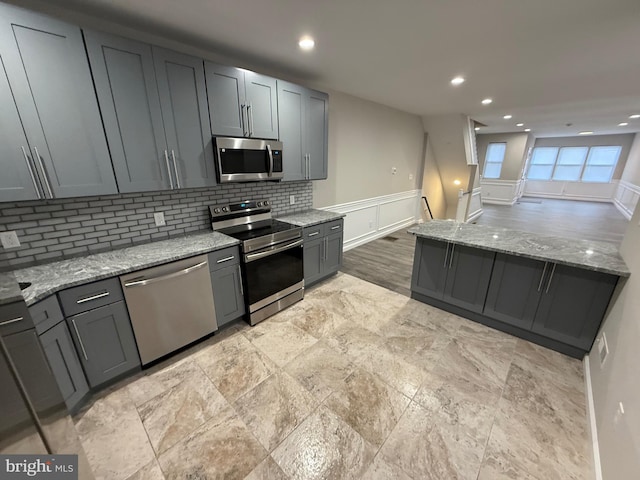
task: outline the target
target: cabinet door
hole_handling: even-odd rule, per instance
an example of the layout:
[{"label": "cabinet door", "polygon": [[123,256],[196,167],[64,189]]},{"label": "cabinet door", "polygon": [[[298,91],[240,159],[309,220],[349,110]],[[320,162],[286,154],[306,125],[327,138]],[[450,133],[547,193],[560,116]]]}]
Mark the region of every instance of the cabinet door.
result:
[{"label": "cabinet door", "polygon": [[540,261],[522,257],[497,253],[489,285],[486,303],[483,311],[484,315],[509,324],[525,329],[530,330],[534,319],[543,287],[543,282],[548,263]]},{"label": "cabinet door", "polygon": [[2,108],[0,112],[0,145],[3,145],[4,152],[0,159],[0,169],[2,173],[0,177],[0,201],[11,201],[28,200],[41,198],[40,188],[37,182],[29,147],[8,81],[0,51],[0,104]]},{"label": "cabinet door", "polygon": [[79,314],[67,319],[78,353],[90,386],[94,388],[141,365],[128,313],[123,301],[121,301]]},{"label": "cabinet door", "polygon": [[163,120],[175,185],[178,188],[186,188],[212,186],[216,183],[213,157],[212,140],[207,103],[203,60],[198,58],[159,48],[153,46],[153,53]]},{"label": "cabinet door", "polygon": [[86,44],[113,162],[120,192],[134,192],[170,189],[173,181],[171,175],[153,61],[151,46],[131,40],[97,32],[85,31]]},{"label": "cabinet door", "polygon": [[343,238],[342,232],[327,235],[325,242],[325,251],[324,272],[325,276],[331,275],[339,270],[342,265],[342,260]]},{"label": "cabinet door", "polygon": [[618,279],[617,276],[562,265],[554,264],[551,268],[551,273],[545,283],[544,290],[532,328],[534,332],[562,342],[588,351],[591,347],[604,316]]},{"label": "cabinet door", "polygon": [[247,109],[248,125],[249,136],[258,138],[273,139],[278,139],[278,112],[276,80],[270,77],[247,71],[245,74],[245,82]]},{"label": "cabinet door", "polygon": [[322,237],[311,241],[305,240],[303,254],[304,273],[305,287],[306,287],[316,282],[322,278],[324,274],[324,252],[325,238]]},{"label": "cabinet door", "polygon": [[421,238],[417,238],[412,275],[412,291],[438,299],[442,299],[444,292],[448,264],[446,264],[450,247],[448,243],[431,239]]},{"label": "cabinet door", "polygon": [[309,156],[309,165],[308,178],[312,180],[327,179],[328,173],[328,95],[323,93],[310,90],[307,99],[307,104],[306,151]]},{"label": "cabinet door", "polygon": [[296,85],[281,81],[277,81],[278,89],[278,123],[280,140],[285,146],[283,150],[283,161],[284,181],[297,181],[306,179],[307,172],[306,158],[307,152],[303,150],[305,141],[306,121],[305,97],[306,89]]},{"label": "cabinet door", "polygon": [[205,70],[211,129],[212,135],[217,136],[243,137],[248,135],[244,107],[245,97],[244,71],[236,68],[219,65],[209,62],[205,62]]},{"label": "cabinet door", "polygon": [[[115,180],[80,29],[57,20],[0,4],[0,52],[38,171],[42,177],[47,197],[67,197],[117,193]],[[21,141],[18,136],[12,143]]]},{"label": "cabinet door", "polygon": [[235,264],[211,272],[211,277],[216,315],[216,320],[219,327],[240,317],[245,313],[245,305],[243,293],[242,281],[239,264]]},{"label": "cabinet door", "polygon": [[448,270],[443,300],[451,304],[476,312],[481,313],[484,307],[490,278],[495,256],[495,252],[464,246],[452,244],[449,254]]},{"label": "cabinet door", "polygon": [[63,321],[39,336],[41,343],[50,366],[66,404],[69,410],[73,410],[89,391],[89,388],[76,351],[69,333],[66,323]]}]

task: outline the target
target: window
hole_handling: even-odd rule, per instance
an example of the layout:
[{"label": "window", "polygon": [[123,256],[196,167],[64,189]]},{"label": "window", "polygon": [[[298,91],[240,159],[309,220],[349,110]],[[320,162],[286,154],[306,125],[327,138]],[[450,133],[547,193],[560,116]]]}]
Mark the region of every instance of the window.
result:
[{"label": "window", "polygon": [[527,178],[531,180],[550,180],[552,175],[557,155],[559,149],[556,147],[536,147],[533,152]]},{"label": "window", "polygon": [[484,174],[484,178],[495,179],[499,178],[506,151],[506,143],[490,143],[487,148],[485,159]]},{"label": "window", "polygon": [[603,146],[601,147],[594,147],[590,150],[582,177],[582,181],[587,182],[599,182],[608,183],[612,177],[622,148],[618,146]]},{"label": "window", "polygon": [[564,181],[579,181],[584,164],[588,151],[588,147],[562,147],[559,151],[554,172],[553,173],[553,180]]},{"label": "window", "polygon": [[592,147],[538,147],[534,148],[527,175],[528,180],[546,180],[580,182],[595,182],[606,183],[610,182],[622,149],[620,146],[596,146]]}]

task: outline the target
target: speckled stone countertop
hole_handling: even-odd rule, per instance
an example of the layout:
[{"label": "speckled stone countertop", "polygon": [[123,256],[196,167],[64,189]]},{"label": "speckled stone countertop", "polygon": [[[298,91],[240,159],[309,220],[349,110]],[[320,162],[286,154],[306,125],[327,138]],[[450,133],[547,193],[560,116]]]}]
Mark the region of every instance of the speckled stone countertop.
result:
[{"label": "speckled stone countertop", "polygon": [[298,226],[307,227],[339,219],[345,217],[345,214],[317,209],[312,209],[303,212],[285,215],[276,219],[282,221]]},{"label": "speckled stone countertop", "polygon": [[463,245],[546,261],[553,262],[626,277],[630,276],[630,271],[619,253],[616,245],[610,243],[566,238],[525,232],[483,225],[465,224],[447,220],[434,220],[411,228],[407,231],[420,237],[436,239]]},{"label": "speckled stone countertop", "polygon": [[58,291],[74,286],[80,285],[177,260],[206,253],[230,246],[239,244],[238,240],[220,233],[212,231],[140,245],[112,251],[35,266],[14,271],[15,278],[21,282],[29,282],[33,284],[22,292],[25,301],[30,305]]},{"label": "speckled stone countertop", "polygon": [[19,288],[18,282],[13,273],[9,272],[2,272],[0,275],[0,305],[2,305],[15,302],[15,301],[22,300],[23,297]]}]

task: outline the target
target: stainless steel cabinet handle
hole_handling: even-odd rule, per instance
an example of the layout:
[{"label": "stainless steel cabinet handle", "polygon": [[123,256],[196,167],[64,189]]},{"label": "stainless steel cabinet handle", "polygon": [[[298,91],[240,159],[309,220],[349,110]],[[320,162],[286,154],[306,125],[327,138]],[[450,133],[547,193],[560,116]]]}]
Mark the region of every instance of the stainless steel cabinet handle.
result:
[{"label": "stainless steel cabinet handle", "polygon": [[554,263],[552,269],[547,286],[545,290],[545,293],[548,293],[550,288],[551,284],[555,271],[556,265],[558,264]]},{"label": "stainless steel cabinet handle", "polygon": [[36,180],[34,172],[32,167],[31,162],[27,154],[24,146],[21,146],[21,147],[29,172],[31,178],[36,192],[39,200],[40,198],[41,200],[41,194],[40,187],[37,181]]},{"label": "stainless steel cabinet handle", "polygon": [[450,243],[447,243],[446,248],[444,260],[443,264],[443,268],[446,268],[447,264],[448,255],[449,253],[449,249]]},{"label": "stainless steel cabinet handle", "polygon": [[216,263],[218,264],[226,262],[234,259],[236,257],[233,255],[226,257],[222,259],[217,260]]},{"label": "stainless steel cabinet handle", "polygon": [[537,290],[539,292],[540,292],[544,278],[547,269],[548,263],[549,262],[545,262],[544,267],[539,283]]},{"label": "stainless steel cabinet handle", "polygon": [[164,150],[164,154],[167,170],[168,175],[171,189],[174,189],[174,186],[171,171],[169,159],[167,150]]},{"label": "stainless steel cabinet handle", "polygon": [[178,170],[174,150],[171,150],[171,154],[173,162],[174,169],[177,188],[181,188],[181,187]]},{"label": "stainless steel cabinet handle", "polygon": [[247,114],[248,120],[249,136],[253,136],[253,112],[251,103],[250,102],[247,106]]},{"label": "stainless steel cabinet handle", "polygon": [[246,122],[245,119],[245,109],[246,105],[245,104],[241,104],[240,106],[240,110],[241,118],[240,117],[241,123],[240,121],[243,134],[243,136],[247,136]]},{"label": "stainless steel cabinet handle", "polygon": [[35,152],[38,162],[43,173],[43,177],[45,181],[45,184],[47,188],[50,198],[54,198],[54,197],[47,173],[43,162],[42,159],[39,154],[37,147],[34,147]]},{"label": "stainless steel cabinet handle", "polygon": [[324,261],[326,262],[328,258],[328,239],[329,238],[325,237],[324,242]]},{"label": "stainless steel cabinet handle", "polygon": [[340,228],[340,225],[337,225],[332,227],[331,226],[331,230],[336,230]]},{"label": "stainless steel cabinet handle", "polygon": [[79,343],[85,360],[88,361],[88,357],[83,343],[76,324],[75,319],[72,319],[72,324],[74,328]]},{"label": "stainless steel cabinet handle", "polygon": [[452,264],[452,262],[454,254],[455,245],[453,242],[451,245],[451,252],[449,260],[449,269],[451,268]]},{"label": "stainless steel cabinet handle", "polygon": [[318,231],[308,234],[308,237],[312,237],[318,235],[319,233],[319,231]]},{"label": "stainless steel cabinet handle", "polygon": [[266,251],[252,254],[245,255],[245,260],[248,262],[255,260],[281,252],[294,247],[300,246],[303,244],[303,240],[301,239],[292,243],[282,246],[278,246],[270,247],[270,249]]},{"label": "stainless steel cabinet handle", "polygon": [[311,155],[309,152],[307,155],[307,173],[308,171],[307,179],[310,179],[311,161]]},{"label": "stainless steel cabinet handle", "polygon": [[99,294],[81,299],[76,301],[77,304],[81,304],[90,301],[109,296],[111,292],[104,292]]},{"label": "stainless steel cabinet handle", "polygon": [[242,296],[244,297],[244,292],[242,279],[241,268],[239,264],[238,263],[237,269],[238,267],[238,279]]},{"label": "stainless steel cabinet handle", "polygon": [[142,286],[173,278],[187,274],[204,266],[209,262],[204,261],[194,265],[181,270],[157,277],[129,282],[124,284],[125,287],[130,288],[128,287]]},{"label": "stainless steel cabinet handle", "polygon": [[10,324],[19,322],[25,319],[22,317],[18,317],[16,318],[0,322],[0,326],[2,326]]}]

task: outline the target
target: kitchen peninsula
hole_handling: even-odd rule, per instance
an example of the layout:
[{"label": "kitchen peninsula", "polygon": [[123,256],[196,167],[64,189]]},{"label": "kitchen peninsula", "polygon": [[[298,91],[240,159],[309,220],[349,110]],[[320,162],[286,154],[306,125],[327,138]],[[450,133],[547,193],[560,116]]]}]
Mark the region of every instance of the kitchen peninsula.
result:
[{"label": "kitchen peninsula", "polygon": [[609,243],[570,239],[473,224],[462,224],[452,221],[435,220],[412,228],[408,232],[417,236],[411,286],[412,298],[580,359],[590,350],[619,279],[630,276],[629,270],[620,256],[615,245]]}]

